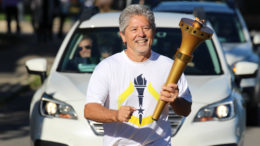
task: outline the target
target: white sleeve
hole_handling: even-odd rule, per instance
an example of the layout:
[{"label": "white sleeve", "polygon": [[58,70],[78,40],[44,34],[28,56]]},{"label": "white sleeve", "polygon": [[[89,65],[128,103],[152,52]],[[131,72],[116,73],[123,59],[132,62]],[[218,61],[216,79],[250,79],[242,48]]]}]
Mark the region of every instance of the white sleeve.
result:
[{"label": "white sleeve", "polygon": [[109,83],[108,84],[109,78],[109,65],[107,62],[103,61],[104,62],[100,62],[95,69],[90,79],[87,90],[86,99],[86,104],[91,103],[98,103],[102,105],[104,105],[105,102],[107,97],[108,97]]},{"label": "white sleeve", "polygon": [[178,82],[179,93],[179,97],[183,98],[187,101],[192,102],[192,97],[190,91],[188,87],[188,84],[186,79],[183,73],[181,76],[181,77]]}]

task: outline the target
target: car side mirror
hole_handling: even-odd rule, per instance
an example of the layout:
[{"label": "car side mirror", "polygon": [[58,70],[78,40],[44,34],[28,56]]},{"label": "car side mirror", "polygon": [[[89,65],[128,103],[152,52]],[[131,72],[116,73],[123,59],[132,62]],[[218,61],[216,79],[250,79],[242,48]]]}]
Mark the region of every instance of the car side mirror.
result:
[{"label": "car side mirror", "polygon": [[242,61],[240,62],[236,62],[238,63],[234,64],[232,69],[236,77],[236,83],[239,85],[242,78],[250,78],[255,77],[258,70],[258,66],[259,67],[257,63]]},{"label": "car side mirror", "polygon": [[253,39],[252,37],[253,43],[254,47],[253,45],[255,51],[259,51],[258,50],[260,47],[260,33],[256,33],[255,35],[254,33]]},{"label": "car side mirror", "polygon": [[42,84],[43,82],[47,76],[47,60],[43,58],[34,58],[36,59],[31,59],[26,61],[25,64],[27,70],[29,74],[33,74],[40,75]]}]

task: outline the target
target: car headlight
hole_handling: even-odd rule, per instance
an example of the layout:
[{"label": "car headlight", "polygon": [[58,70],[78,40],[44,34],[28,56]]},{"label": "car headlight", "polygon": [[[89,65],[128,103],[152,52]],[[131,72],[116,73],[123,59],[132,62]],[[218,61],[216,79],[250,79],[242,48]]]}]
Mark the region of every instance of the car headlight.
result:
[{"label": "car headlight", "polygon": [[42,97],[40,103],[40,112],[42,116],[50,117],[50,118],[54,117],[59,118],[73,119],[77,119],[77,116],[72,106],[68,104],[57,100],[52,98],[52,96],[45,93]]},{"label": "car headlight", "polygon": [[196,116],[194,120],[194,122],[198,122],[213,121],[217,121],[228,120],[234,117],[235,113],[234,100],[230,97],[227,98],[221,101],[204,107],[200,109]]}]

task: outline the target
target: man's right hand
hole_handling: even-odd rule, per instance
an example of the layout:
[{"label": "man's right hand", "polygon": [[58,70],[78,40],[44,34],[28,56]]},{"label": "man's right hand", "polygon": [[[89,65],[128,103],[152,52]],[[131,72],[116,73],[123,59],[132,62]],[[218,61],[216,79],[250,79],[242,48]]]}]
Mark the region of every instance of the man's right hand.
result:
[{"label": "man's right hand", "polygon": [[120,122],[128,122],[131,117],[133,113],[136,109],[136,108],[129,106],[121,106],[117,112],[117,121]]},{"label": "man's right hand", "polygon": [[98,122],[104,123],[119,122],[128,122],[128,121],[131,117],[133,113],[136,109],[134,107],[128,106],[122,106],[118,109],[120,110],[115,110],[109,109],[98,103],[89,103],[85,105],[84,112],[84,117],[87,119],[92,120]]}]

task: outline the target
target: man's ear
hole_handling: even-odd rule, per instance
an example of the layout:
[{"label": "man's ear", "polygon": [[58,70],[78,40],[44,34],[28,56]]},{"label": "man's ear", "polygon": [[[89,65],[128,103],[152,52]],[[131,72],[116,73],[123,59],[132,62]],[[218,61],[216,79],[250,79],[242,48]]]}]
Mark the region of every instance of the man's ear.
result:
[{"label": "man's ear", "polygon": [[122,32],[120,32],[120,35],[122,39],[123,43],[127,43],[126,42],[125,34]]}]

